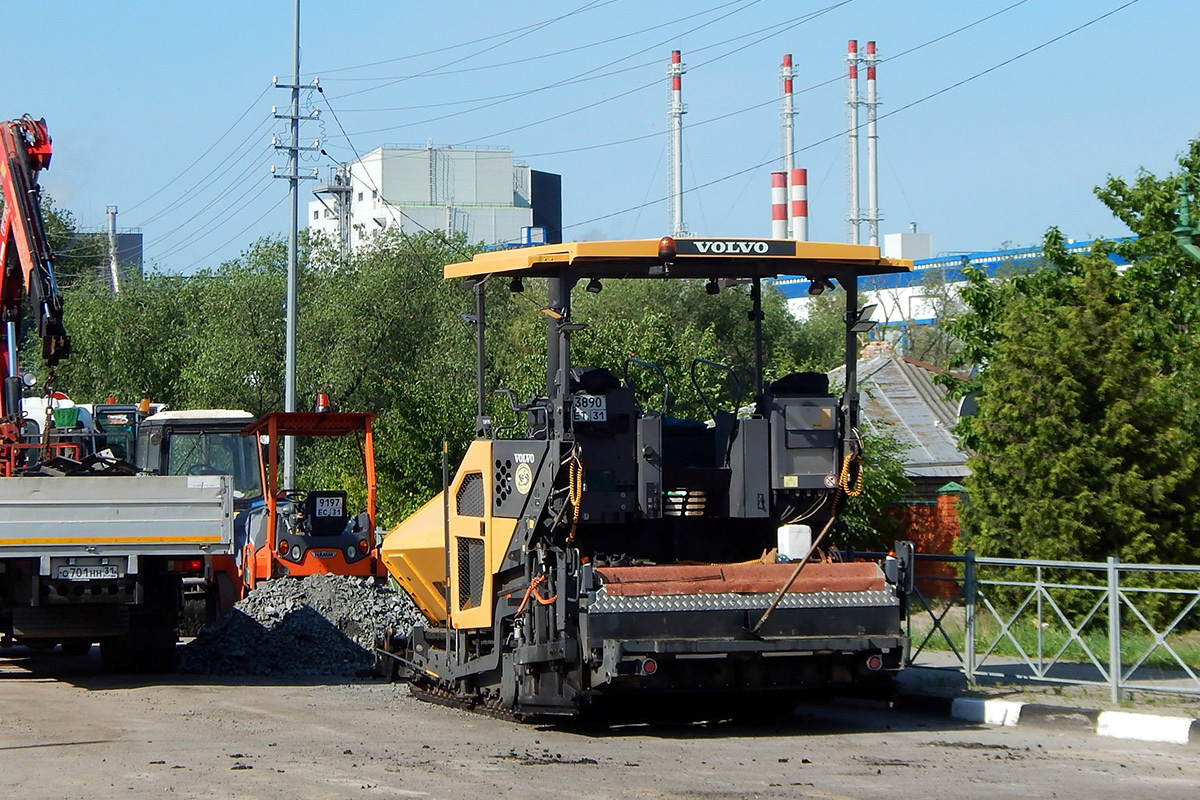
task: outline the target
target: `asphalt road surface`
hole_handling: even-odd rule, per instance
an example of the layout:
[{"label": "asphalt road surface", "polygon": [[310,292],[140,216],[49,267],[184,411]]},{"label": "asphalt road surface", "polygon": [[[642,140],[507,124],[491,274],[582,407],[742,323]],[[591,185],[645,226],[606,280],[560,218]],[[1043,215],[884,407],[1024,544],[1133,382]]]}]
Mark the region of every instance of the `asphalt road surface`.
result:
[{"label": "asphalt road surface", "polygon": [[418,702],[403,687],[370,682],[347,685],[227,681],[183,676],[123,677],[100,674],[96,650],[83,659],[16,649],[0,652],[0,772],[11,796],[26,798],[352,798],[571,798],[1012,798],[1189,798],[1200,796],[1200,761],[1194,749],[1026,730],[975,727],[936,717],[897,713],[880,707],[826,706],[804,709],[780,725],[713,723],[578,731],[519,725]]}]

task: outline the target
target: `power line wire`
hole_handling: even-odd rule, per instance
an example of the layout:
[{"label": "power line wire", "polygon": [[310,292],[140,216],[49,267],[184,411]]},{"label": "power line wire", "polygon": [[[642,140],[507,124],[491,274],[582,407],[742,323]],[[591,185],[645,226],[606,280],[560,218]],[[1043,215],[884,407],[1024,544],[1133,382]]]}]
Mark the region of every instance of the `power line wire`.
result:
[{"label": "power line wire", "polygon": [[[538,24],[522,31],[511,37],[480,51],[469,54],[466,58],[473,58],[497,49],[532,34],[555,23],[597,7],[611,4],[618,0],[592,0],[584,5],[574,10]],[[371,87],[366,88],[345,94],[343,97],[349,97],[389,87],[416,78],[421,77],[452,65],[458,62],[449,62],[411,76],[406,76]]]},{"label": "power line wire", "polygon": [[[877,59],[877,64],[891,62],[976,26],[1025,3],[1030,0],[1019,0],[1014,3],[965,25],[889,57]],[[529,154],[521,154],[521,158],[529,159],[547,156],[567,154],[611,147],[666,135],[665,129],[647,134],[597,144]],[[726,119],[779,102],[781,96],[777,95],[772,98],[743,108],[689,124],[688,130],[718,121]],[[792,92],[794,97],[843,80],[841,74]]]},{"label": "power line wire", "polygon": [[[605,39],[577,45],[567,48],[503,62],[421,73],[419,77],[435,77],[490,70],[532,62],[567,54],[575,54],[581,51],[641,35],[656,30],[705,15],[729,6],[747,2],[747,0],[731,0],[712,7],[665,22]],[[416,75],[384,77],[335,78],[328,79],[334,81],[369,81],[402,80],[417,77]],[[341,113],[354,113],[371,110],[409,110],[428,106],[411,106],[382,109],[343,109]],[[469,100],[458,101],[458,103],[474,102]]]},{"label": "power line wire", "polygon": [[[1141,1],[1128,0],[1128,2],[1027,50],[911,102],[878,116],[878,121],[905,111],[986,75],[1045,48],[1103,20]],[[670,197],[664,196],[652,201],[563,226],[563,230],[578,227],[607,219],[667,201]],[[773,158],[687,189],[685,193],[698,191],[772,164],[779,159]],[[847,129],[799,148],[795,152],[799,153],[840,138],[851,131]],[[858,128],[865,127],[863,122]]]},{"label": "power line wire", "polygon": [[184,176],[217,146],[247,116],[272,87],[268,84],[229,128],[223,133],[203,152],[177,175],[149,196],[127,207],[125,213],[128,213],[144,204],[158,195]]},{"label": "power line wire", "polygon": [[234,150],[237,155],[227,160],[225,168],[216,174],[210,172],[206,178],[184,190],[175,200],[149,217],[140,221],[143,227],[171,214],[195,198],[223,176],[254,149],[247,144],[272,122],[272,115],[267,115],[254,129],[235,146]]},{"label": "power line wire", "polygon": [[[768,29],[771,32],[753,41],[691,66],[688,70],[695,70],[726,58],[769,39],[787,32],[849,3],[854,0],[842,0],[838,3],[796,19],[781,27],[774,26],[727,40],[726,44],[749,35],[754,35]],[[456,147],[486,139],[492,139],[585,111],[646,89],[661,85],[661,78],[618,94],[610,95],[598,101],[541,119],[496,132],[455,143]]]},{"label": "power line wire", "polygon": [[[254,173],[272,156],[272,148],[267,148],[226,188],[181,224],[157,239],[160,246],[179,232],[189,228],[190,224],[208,211],[232,196],[235,190],[254,178]],[[161,257],[172,255],[215,232],[222,223],[230,218],[233,214],[228,214],[219,221],[197,229],[191,229],[191,233],[183,239],[170,246],[169,252],[162,253]],[[228,210],[229,204],[217,211]]]},{"label": "power line wire", "polygon": [[164,252],[156,253],[156,260],[162,260],[174,255],[218,232],[220,226],[235,218],[243,211],[249,207],[270,188],[271,182],[264,182],[262,188],[255,194],[249,197],[239,206],[231,206],[227,208],[224,216],[211,225],[201,228],[185,241],[181,242]]},{"label": "power line wire", "polygon": [[[441,47],[413,54],[357,65],[321,70],[305,74],[311,76],[319,74],[325,75],[389,64],[436,54],[469,46],[523,31],[531,26],[523,25],[518,27],[468,41]],[[561,16],[531,24],[536,26],[551,23],[562,18]]]},{"label": "power line wire", "polygon": [[[717,23],[751,6],[746,5],[671,37],[634,52],[563,79],[535,88],[525,90],[519,94],[529,95],[635,70],[661,63],[658,59],[604,73],[603,70],[664,46],[685,36]],[[773,33],[751,44],[783,33],[810,20],[849,3],[854,0],[841,0],[833,5],[786,21],[728,38],[715,43],[694,49],[692,53],[702,52],[768,31]],[[417,126],[461,116],[490,108],[501,104],[504,100],[497,100],[470,109],[394,126],[355,132],[358,136],[375,134]],[[518,130],[604,103],[660,84],[659,78],[626,91],[535,123],[530,123],[511,130]],[[731,52],[700,63],[694,69],[720,59],[743,48]],[[476,141],[487,137],[480,136],[463,142]],[[762,0],[753,0],[752,5]],[[341,95],[342,99],[350,95]]]},{"label": "power line wire", "polygon": [[289,197],[285,194],[261,215],[236,234],[211,251],[182,269],[187,270],[192,268],[213,255],[243,235],[254,226],[260,222],[271,213]]}]

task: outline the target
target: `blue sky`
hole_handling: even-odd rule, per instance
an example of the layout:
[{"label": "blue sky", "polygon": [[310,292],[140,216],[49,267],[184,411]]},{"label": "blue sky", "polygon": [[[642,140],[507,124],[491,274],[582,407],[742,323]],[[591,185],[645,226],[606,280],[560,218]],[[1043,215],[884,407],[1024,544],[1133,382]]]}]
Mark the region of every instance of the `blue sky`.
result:
[{"label": "blue sky", "polygon": [[[302,2],[302,72],[318,77],[349,141],[317,95],[323,119],[302,129],[340,161],[388,142],[507,146],[535,168],[562,173],[567,238],[658,237],[667,231],[666,64],[671,49],[682,49],[685,65],[684,189],[714,182],[685,195],[685,221],[698,234],[769,236],[769,173],[779,155],[779,65],[783,52],[795,54],[798,89],[831,81],[797,96],[797,165],[809,168],[812,239],[843,241],[846,236],[844,57],[847,38],[878,41],[880,114],[887,114],[1052,39],[1123,4],[1126,0],[1027,0],[983,23],[891,61],[885,60],[1014,4],[1016,0],[935,1],[837,0],[585,0],[436,3],[360,2]],[[91,3],[46,0],[7,7],[0,117],[45,116],[56,152],[42,185],[86,227],[102,227],[106,203],[119,205],[121,227],[142,227],[148,260],[159,269],[188,272],[235,256],[258,236],[284,233],[288,223],[287,182],[269,178],[269,164],[285,166],[285,157],[270,150],[270,136],[287,130],[269,111],[288,102],[287,91],[269,88],[272,76],[291,73],[292,0]],[[1187,43],[1200,26],[1200,3],[1141,0],[1112,16],[969,83],[880,120],[881,232],[902,231],[914,220],[942,252],[1034,244],[1051,224],[1077,239],[1126,233],[1094,198],[1091,188],[1111,174],[1132,178],[1140,166],[1162,175],[1200,128],[1194,50]],[[325,170],[334,161],[318,156],[304,165]],[[590,71],[593,79],[552,85]],[[635,142],[580,150],[635,137]]]}]

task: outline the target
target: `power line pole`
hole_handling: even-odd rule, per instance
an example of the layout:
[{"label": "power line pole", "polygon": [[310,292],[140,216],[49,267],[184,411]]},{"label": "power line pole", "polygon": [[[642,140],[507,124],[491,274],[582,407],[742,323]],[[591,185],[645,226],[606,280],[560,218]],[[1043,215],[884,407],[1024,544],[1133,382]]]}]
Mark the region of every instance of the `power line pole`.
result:
[{"label": "power line pole", "polygon": [[[294,20],[293,79],[290,85],[280,84],[276,78],[275,87],[290,89],[290,113],[283,116],[273,109],[275,118],[290,120],[290,145],[274,143],[275,149],[287,149],[289,156],[288,174],[277,175],[272,167],[273,176],[289,180],[291,196],[290,201],[291,209],[287,261],[287,278],[285,320],[285,352],[284,411],[291,412],[296,411],[296,348],[298,269],[299,181],[303,179],[316,179],[316,174],[299,176],[299,152],[317,150],[318,146],[304,147],[299,146],[300,100],[300,0],[294,0]],[[285,488],[295,488],[295,441],[293,437],[284,437],[284,450],[282,484]],[[313,118],[317,115],[315,110],[312,115],[304,118]]]}]

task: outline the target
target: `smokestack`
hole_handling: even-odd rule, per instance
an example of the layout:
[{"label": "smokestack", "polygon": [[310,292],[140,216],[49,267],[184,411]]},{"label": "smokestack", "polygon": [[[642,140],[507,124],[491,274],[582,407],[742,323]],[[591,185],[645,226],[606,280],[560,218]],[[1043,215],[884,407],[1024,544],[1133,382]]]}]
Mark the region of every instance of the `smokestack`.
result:
[{"label": "smokestack", "polygon": [[[795,117],[793,95],[793,63],[791,54],[784,54],[781,69],[781,77],[783,85],[783,106],[781,114],[782,128],[782,150],[785,182],[793,173],[794,167],[794,121]],[[795,237],[787,222],[784,227],[789,227],[782,238]]]},{"label": "smokestack", "polygon": [[108,218],[109,269],[110,287],[114,294],[119,293],[120,289],[117,238],[117,226],[116,221],[118,210],[117,205],[107,205],[106,210]]},{"label": "smokestack", "polygon": [[790,194],[792,238],[798,241],[808,241],[808,211],[807,188],[807,170],[798,168],[793,170],[791,174],[791,187]]},{"label": "smokestack", "polygon": [[853,244],[860,244],[859,223],[860,212],[859,205],[859,190],[858,157],[859,153],[858,138],[858,63],[857,40],[849,40],[847,55],[848,72],[847,95],[848,122],[847,143],[848,180],[849,184],[848,206],[849,241]]},{"label": "smokestack", "polygon": [[682,115],[686,112],[681,97],[681,76],[686,71],[681,61],[681,51],[675,49],[671,54],[671,59],[668,71],[670,86],[668,115],[669,135],[670,230],[672,236],[684,236],[687,230],[683,220],[682,156]]},{"label": "smokestack", "polygon": [[867,120],[866,124],[868,172],[868,240],[870,245],[879,246],[879,240],[878,175],[877,141],[876,48],[875,41],[869,41],[866,46],[866,70],[867,74],[866,101]]},{"label": "smokestack", "polygon": [[787,175],[783,172],[771,172],[771,208],[772,218],[771,237],[777,239],[788,239],[788,222],[786,209],[787,203]]}]

